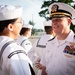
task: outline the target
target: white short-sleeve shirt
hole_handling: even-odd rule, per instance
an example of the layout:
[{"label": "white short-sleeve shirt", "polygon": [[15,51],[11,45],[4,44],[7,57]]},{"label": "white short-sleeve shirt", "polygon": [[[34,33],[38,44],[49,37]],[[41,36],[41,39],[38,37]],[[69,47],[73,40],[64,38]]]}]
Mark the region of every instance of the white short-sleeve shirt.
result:
[{"label": "white short-sleeve shirt", "polygon": [[[45,52],[42,58],[41,63],[42,65],[46,66],[46,69],[47,75],[75,75],[75,51],[74,49],[73,52],[74,54],[68,53],[70,52],[65,51],[67,47],[68,50],[67,45],[69,47],[73,44],[70,44],[74,42],[74,33],[71,31],[67,38],[59,43],[57,37],[54,39],[48,42],[46,48],[45,47]],[[75,47],[74,45],[73,47]]]}]

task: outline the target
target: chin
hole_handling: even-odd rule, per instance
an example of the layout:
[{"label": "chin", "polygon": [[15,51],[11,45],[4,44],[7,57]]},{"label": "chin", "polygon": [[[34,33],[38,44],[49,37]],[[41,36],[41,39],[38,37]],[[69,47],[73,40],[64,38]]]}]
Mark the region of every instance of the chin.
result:
[{"label": "chin", "polygon": [[60,32],[55,31],[55,34],[59,34]]}]

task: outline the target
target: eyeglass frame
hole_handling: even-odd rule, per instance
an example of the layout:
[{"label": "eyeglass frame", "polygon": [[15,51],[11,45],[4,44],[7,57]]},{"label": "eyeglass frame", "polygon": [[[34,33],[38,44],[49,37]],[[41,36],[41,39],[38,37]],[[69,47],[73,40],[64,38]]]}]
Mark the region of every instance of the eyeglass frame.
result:
[{"label": "eyeglass frame", "polygon": [[12,22],[12,24],[17,23],[21,23],[23,25],[24,24],[24,20],[22,20],[19,22],[14,21],[16,22]]}]

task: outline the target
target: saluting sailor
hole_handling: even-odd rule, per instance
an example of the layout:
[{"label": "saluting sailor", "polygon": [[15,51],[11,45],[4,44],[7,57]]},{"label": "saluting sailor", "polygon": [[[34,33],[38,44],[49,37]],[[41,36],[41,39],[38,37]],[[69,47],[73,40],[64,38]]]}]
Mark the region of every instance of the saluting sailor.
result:
[{"label": "saluting sailor", "polygon": [[20,37],[16,40],[26,51],[27,54],[32,47],[32,43],[28,40],[30,39],[28,39],[31,35],[32,28],[33,26],[29,24],[24,24],[20,32]]},{"label": "saluting sailor", "polygon": [[70,28],[71,22],[74,17],[75,19],[75,9],[68,5],[64,3],[59,2],[56,2],[52,3],[49,7],[50,18],[52,21],[52,27],[55,33],[56,33],[56,37],[52,40],[50,40],[47,44],[46,49],[45,47],[45,52],[41,61],[41,64],[38,64],[38,67],[42,70],[42,74],[40,75],[75,75],[75,40],[74,33]]},{"label": "saluting sailor", "polygon": [[[50,20],[48,21],[44,21],[43,23],[45,31],[45,34],[43,35],[37,40],[36,41],[33,45],[31,49],[28,53],[28,55],[34,64],[36,64],[36,62],[40,62],[40,61],[42,57],[43,52],[46,47],[46,45],[47,41],[53,38],[55,34],[52,28],[51,21]],[[39,73],[38,75],[40,75]]]},{"label": "saluting sailor", "polygon": [[0,74],[1,75],[32,75],[31,72],[31,68],[30,70],[31,66],[29,66],[33,64],[32,63],[29,58],[28,58],[26,54],[25,49],[24,49],[19,45],[15,42],[14,43],[14,39],[16,39],[18,37],[23,24],[22,19],[22,7],[20,6],[4,5],[0,5],[0,71],[4,74]]}]

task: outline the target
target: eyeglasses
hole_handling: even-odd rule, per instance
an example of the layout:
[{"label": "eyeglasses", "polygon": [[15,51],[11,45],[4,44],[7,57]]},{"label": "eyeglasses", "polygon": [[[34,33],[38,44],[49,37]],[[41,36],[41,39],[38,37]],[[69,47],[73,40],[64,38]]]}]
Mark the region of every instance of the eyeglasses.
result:
[{"label": "eyeglasses", "polygon": [[24,24],[24,20],[19,21],[21,22],[12,22],[15,23],[21,23],[23,25]]}]

